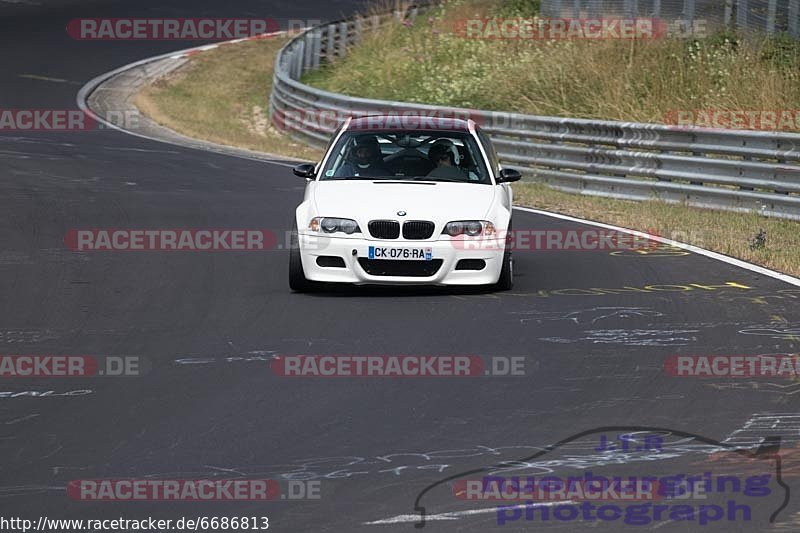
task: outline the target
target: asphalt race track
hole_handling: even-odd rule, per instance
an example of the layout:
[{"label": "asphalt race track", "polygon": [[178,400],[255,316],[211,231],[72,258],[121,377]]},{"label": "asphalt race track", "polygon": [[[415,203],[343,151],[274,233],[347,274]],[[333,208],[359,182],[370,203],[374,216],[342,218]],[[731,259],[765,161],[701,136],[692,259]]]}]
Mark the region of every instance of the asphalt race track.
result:
[{"label": "asphalt race track", "polygon": [[[672,354],[782,354],[798,352],[800,287],[700,255],[665,248],[648,254],[577,251],[517,252],[514,291],[345,289],[304,296],[288,292],[286,252],[74,252],[65,246],[64,236],[72,228],[266,228],[283,235],[305,185],[284,165],[252,161],[141,139],[111,129],[87,132],[1,132],[0,137],[0,354],[64,354],[141,357],[150,371],[140,378],[9,378],[0,380],[0,508],[1,517],[84,519],[267,516],[274,531],[412,531],[419,518],[414,505],[421,492],[429,531],[519,531],[537,528],[562,530],[763,531],[800,529],[800,500],[790,498],[800,487],[800,407],[796,406],[800,384],[784,378],[698,379],[667,376],[663,361]],[[124,64],[198,43],[160,41],[78,42],[65,34],[66,21],[76,17],[272,17],[280,19],[335,18],[354,10],[354,2],[202,1],[0,1],[0,109],[75,109],[75,94],[87,80]],[[671,518],[636,526],[612,520],[534,520],[507,510],[506,524],[499,526],[495,502],[459,500],[442,480],[469,471],[520,474],[582,475],[587,469],[598,475],[663,475],[705,471],[736,476],[769,475],[771,494],[759,497],[738,495],[738,502],[752,505],[751,521],[722,519],[707,525]],[[269,368],[275,356],[296,354],[359,355],[426,354],[524,357],[524,377],[286,379]],[[264,501],[80,501],[67,496],[66,485],[74,479],[187,479],[244,477],[318,482],[319,499]],[[634,426],[659,427],[663,447],[602,454],[593,448]],[[591,228],[574,222],[517,210],[515,230]],[[583,432],[590,433],[524,464],[509,462],[531,457],[544,447]],[[756,458],[723,450],[729,443],[764,452]],[[780,466],[772,445],[780,436]],[[715,448],[686,433],[721,443]]]}]

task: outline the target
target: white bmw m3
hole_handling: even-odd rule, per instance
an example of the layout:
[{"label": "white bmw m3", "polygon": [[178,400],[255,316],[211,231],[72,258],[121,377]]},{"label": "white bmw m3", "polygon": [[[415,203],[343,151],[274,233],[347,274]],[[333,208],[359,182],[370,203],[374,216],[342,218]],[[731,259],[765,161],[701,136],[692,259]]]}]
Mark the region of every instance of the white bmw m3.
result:
[{"label": "white bmw m3", "polygon": [[488,138],[472,120],[440,119],[428,126],[413,128],[399,126],[397,117],[370,116],[348,119],[334,135],[320,164],[301,164],[292,171],[308,181],[303,201],[296,209],[289,264],[289,283],[292,290],[302,292],[319,288],[323,282],[388,285],[490,285],[499,290],[509,290],[513,283],[513,263],[506,237],[511,227],[512,209],[512,190],[508,183],[520,180],[519,171],[500,168],[497,156]]}]

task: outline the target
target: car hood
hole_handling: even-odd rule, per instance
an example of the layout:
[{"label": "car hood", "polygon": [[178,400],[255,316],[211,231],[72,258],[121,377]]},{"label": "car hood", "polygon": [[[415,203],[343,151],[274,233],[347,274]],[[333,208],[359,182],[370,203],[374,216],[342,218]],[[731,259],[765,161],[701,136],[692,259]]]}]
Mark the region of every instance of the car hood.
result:
[{"label": "car hood", "polygon": [[[496,186],[491,185],[468,183],[392,181],[384,180],[330,180],[314,182],[314,201],[317,215],[355,219],[364,228],[369,221],[377,219],[406,220],[429,220],[435,222],[438,229],[452,220],[484,220],[494,200]],[[406,216],[399,216],[398,211],[406,211]]]}]

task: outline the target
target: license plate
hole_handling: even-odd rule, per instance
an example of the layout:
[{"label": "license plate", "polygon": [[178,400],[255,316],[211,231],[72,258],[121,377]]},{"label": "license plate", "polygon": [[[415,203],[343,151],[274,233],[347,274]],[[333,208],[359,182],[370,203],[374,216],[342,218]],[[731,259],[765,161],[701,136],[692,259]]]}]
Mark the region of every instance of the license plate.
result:
[{"label": "license plate", "polygon": [[407,260],[428,261],[432,260],[432,248],[406,248],[384,247],[369,246],[368,255],[369,259],[384,260]]}]

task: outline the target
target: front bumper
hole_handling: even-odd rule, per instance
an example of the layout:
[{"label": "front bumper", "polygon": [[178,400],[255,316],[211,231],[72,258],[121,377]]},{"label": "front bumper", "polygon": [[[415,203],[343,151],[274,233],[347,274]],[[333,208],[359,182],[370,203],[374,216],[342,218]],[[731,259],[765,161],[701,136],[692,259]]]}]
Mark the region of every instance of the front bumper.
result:
[{"label": "front bumper", "polygon": [[[394,240],[377,240],[362,238],[329,237],[316,234],[299,234],[299,241],[301,260],[306,278],[314,281],[362,284],[401,285],[483,285],[494,284],[499,280],[504,252],[502,240],[484,241],[481,246],[459,246],[452,240],[422,241]],[[431,248],[432,260],[441,260],[441,264],[432,275],[376,275],[368,273],[364,266],[359,262],[359,258],[368,259],[369,246],[396,248]],[[480,270],[456,270],[456,265],[463,259],[483,260],[486,265]],[[337,257],[343,259],[344,267],[320,266],[316,260],[320,257]],[[432,268],[432,264],[420,265],[422,271]],[[395,269],[368,268],[372,271]],[[397,261],[395,265],[401,268],[406,266]],[[376,260],[373,264],[381,266],[383,262]]]}]

